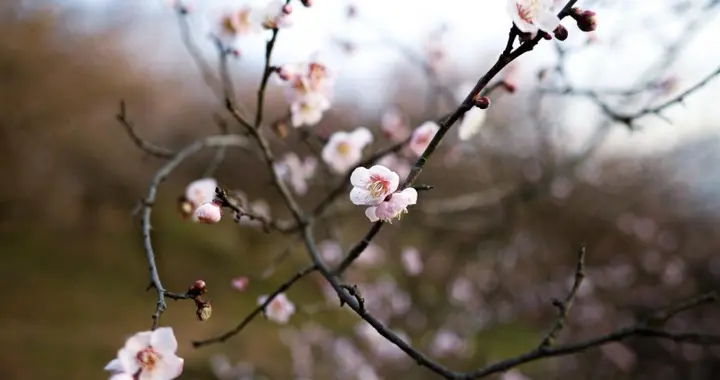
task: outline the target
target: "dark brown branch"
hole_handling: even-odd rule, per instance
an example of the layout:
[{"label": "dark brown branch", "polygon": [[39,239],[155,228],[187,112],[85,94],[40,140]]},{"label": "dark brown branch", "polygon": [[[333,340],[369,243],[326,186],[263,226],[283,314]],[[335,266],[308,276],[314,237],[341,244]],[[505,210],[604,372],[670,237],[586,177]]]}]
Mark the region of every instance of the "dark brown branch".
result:
[{"label": "dark brown branch", "polygon": [[136,132],[132,122],[128,119],[125,102],[121,100],[119,106],[119,111],[116,117],[117,121],[124,127],[128,135],[135,145],[143,151],[153,156],[161,158],[171,158],[176,154],[173,151],[163,147],[158,146],[145,140],[139,136]]},{"label": "dark brown branch", "polygon": [[241,217],[245,217],[253,221],[257,221],[261,223],[264,231],[269,233],[271,229],[282,232],[286,232],[289,230],[280,226],[273,221],[265,217],[248,211],[239,205],[238,202],[232,199],[228,196],[226,191],[218,187],[215,191],[216,192],[215,196],[217,200],[219,200],[222,207],[226,207],[232,210],[235,214],[235,220],[239,221]]}]

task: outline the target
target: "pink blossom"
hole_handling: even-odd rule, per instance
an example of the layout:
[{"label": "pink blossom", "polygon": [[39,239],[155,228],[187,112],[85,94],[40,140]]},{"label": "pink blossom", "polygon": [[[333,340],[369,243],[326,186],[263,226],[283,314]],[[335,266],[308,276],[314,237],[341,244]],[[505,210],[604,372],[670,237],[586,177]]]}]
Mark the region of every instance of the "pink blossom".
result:
[{"label": "pink blossom", "polygon": [[194,211],[193,216],[193,221],[201,223],[212,224],[218,223],[222,217],[222,208],[217,203],[213,202],[209,202],[203,204]]},{"label": "pink blossom", "polygon": [[317,92],[310,92],[300,96],[290,104],[291,116],[291,124],[296,128],[304,125],[311,126],[318,124],[321,120],[325,111],[330,110],[330,102],[324,94]]},{"label": "pink blossom", "polygon": [[[266,307],[265,312],[266,317],[270,320],[280,324],[285,324],[290,320],[291,315],[295,313],[295,305],[286,297],[285,293],[280,293],[275,296]],[[258,304],[261,305],[265,303],[269,296],[262,296],[258,298]]]},{"label": "pink blossom", "polygon": [[189,183],[185,190],[185,198],[192,204],[193,210],[203,204],[214,201],[215,195],[215,191],[218,184],[214,178],[202,178]]},{"label": "pink blossom", "polygon": [[249,282],[249,281],[248,277],[244,276],[239,276],[241,277],[237,277],[232,280],[232,287],[238,290],[241,291],[245,290]]},{"label": "pink blossom", "polygon": [[430,121],[424,123],[415,129],[412,134],[411,139],[408,145],[409,150],[417,156],[421,156],[439,129],[439,125],[437,123]]},{"label": "pink blossom", "polygon": [[404,269],[408,275],[412,276],[416,276],[422,273],[424,265],[421,258],[420,253],[417,248],[411,247],[407,247],[402,250],[401,256],[401,262]]},{"label": "pink blossom", "polygon": [[314,174],[317,167],[317,160],[315,157],[309,156],[302,161],[296,153],[290,152],[274,164],[274,169],[281,178],[290,184],[297,195],[304,195],[308,190],[307,180],[313,177]]},{"label": "pink blossom", "polygon": [[351,174],[350,181],[353,187],[350,193],[350,199],[353,204],[375,206],[381,204],[386,197],[396,191],[399,185],[399,178],[398,174],[381,165],[375,165],[369,168],[357,167]]},{"label": "pink blossom", "polygon": [[148,331],[137,333],[126,340],[124,347],[118,351],[117,358],[106,364],[105,371],[111,371],[115,375],[128,374],[137,375],[142,380],[169,380],[177,378],[182,372],[184,361],[175,354],[178,345],[172,327],[162,327],[152,331]]},{"label": "pink blossom", "polygon": [[385,137],[394,142],[399,142],[404,140],[409,135],[409,128],[403,114],[396,108],[390,108],[383,113],[381,119],[381,131]]},{"label": "pink blossom", "polygon": [[381,220],[387,222],[392,222],[393,219],[398,219],[405,213],[407,213],[407,207],[417,203],[417,191],[413,188],[408,188],[390,195],[378,205],[367,208],[365,214],[372,223]]},{"label": "pink blossom", "polygon": [[363,127],[359,127],[351,132],[339,131],[332,134],[322,151],[321,157],[328,165],[331,170],[338,174],[344,173],[358,164],[362,157],[362,150],[373,141],[373,136],[367,128]]}]

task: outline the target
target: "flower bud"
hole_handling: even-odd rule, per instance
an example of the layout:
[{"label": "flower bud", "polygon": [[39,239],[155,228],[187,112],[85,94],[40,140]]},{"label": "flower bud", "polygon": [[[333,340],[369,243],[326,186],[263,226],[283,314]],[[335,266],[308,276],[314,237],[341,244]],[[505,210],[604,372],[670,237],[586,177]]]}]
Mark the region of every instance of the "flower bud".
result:
[{"label": "flower bud", "polygon": [[474,103],[473,105],[481,109],[486,109],[489,107],[491,102],[489,97],[485,96],[481,96],[474,99]]},{"label": "flower bud", "polygon": [[282,13],[286,15],[290,15],[292,12],[292,6],[289,4],[285,4],[282,8]]},{"label": "flower bud", "polygon": [[579,29],[584,32],[591,32],[597,30],[596,12],[589,10],[582,10],[578,8],[572,8],[570,15],[576,22]]},{"label": "flower bud", "polygon": [[198,296],[203,294],[207,292],[206,285],[205,281],[201,280],[196,280],[190,288],[189,288],[187,293],[191,295]]},{"label": "flower bud", "polygon": [[200,206],[194,211],[193,216],[193,221],[201,223],[212,224],[218,223],[222,217],[222,211],[221,206],[214,202],[205,203]]},{"label": "flower bud", "polygon": [[196,316],[199,321],[204,322],[211,318],[212,314],[212,307],[209,301],[204,301],[196,304],[197,308],[196,312]]},{"label": "flower bud", "polygon": [[306,7],[311,7],[312,5],[312,0],[301,0],[301,3]]},{"label": "flower bud", "polygon": [[563,41],[567,39],[568,35],[568,30],[562,25],[558,25],[556,29],[553,32],[555,38],[561,41]]}]

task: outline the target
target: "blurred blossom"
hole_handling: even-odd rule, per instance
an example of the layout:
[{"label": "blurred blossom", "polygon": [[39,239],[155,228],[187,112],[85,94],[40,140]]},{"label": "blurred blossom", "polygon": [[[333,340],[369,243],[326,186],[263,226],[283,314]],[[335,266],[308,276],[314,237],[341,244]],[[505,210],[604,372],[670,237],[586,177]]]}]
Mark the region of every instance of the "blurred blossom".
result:
[{"label": "blurred blossom", "polygon": [[237,290],[241,291],[245,290],[249,282],[249,281],[248,277],[244,276],[239,276],[241,277],[237,277],[232,280],[232,286]]},{"label": "blurred blossom", "polygon": [[218,380],[252,380],[253,378],[254,369],[252,365],[247,363],[238,363],[233,366],[227,356],[219,354],[211,357],[210,362],[210,367],[213,374]]},{"label": "blurred blossom", "polygon": [[411,298],[408,294],[398,289],[390,295],[389,299],[393,315],[405,315],[409,311],[412,304]]},{"label": "blurred blossom", "polygon": [[359,127],[351,132],[339,131],[332,134],[322,151],[322,159],[327,163],[329,168],[337,174],[343,174],[350,169],[354,168],[358,164],[362,157],[362,151],[367,145],[372,143],[373,137],[369,130],[364,127]]},{"label": "blurred blossom", "polygon": [[452,331],[443,329],[437,331],[430,346],[430,352],[432,356],[443,357],[454,355],[460,355],[466,351],[466,344],[464,340],[460,338],[457,334]]},{"label": "blurred blossom", "polygon": [[[271,321],[281,324],[286,324],[295,312],[295,306],[287,297],[284,292],[276,295],[266,307],[264,311],[266,318]],[[268,298],[268,296],[264,295],[258,298],[258,305],[264,304]]]},{"label": "blurred blossom", "polygon": [[685,274],[686,266],[685,262],[679,258],[675,258],[668,262],[665,267],[662,276],[662,281],[667,285],[672,286],[676,286],[682,283],[685,278]]},{"label": "blurred blossom", "polygon": [[[271,218],[270,207],[267,201],[261,200],[257,200],[250,203],[248,207],[250,212],[256,216],[263,218],[269,219]],[[262,221],[249,218],[245,216],[240,218],[238,222],[240,224],[255,227],[260,229],[263,225]]]},{"label": "blurred blossom", "polygon": [[371,242],[359,256],[354,263],[360,264],[361,266],[370,267],[380,264],[384,261],[384,251],[379,245]]},{"label": "blurred blossom", "polygon": [[450,287],[450,294],[451,301],[457,305],[463,305],[471,300],[473,296],[473,286],[471,281],[465,277],[457,277],[452,283]]},{"label": "blurred blossom", "polygon": [[324,65],[317,62],[312,62],[308,64],[287,64],[278,69],[279,77],[289,83],[286,89],[286,97],[290,105],[292,125],[297,128],[304,125],[313,126],[320,122],[325,111],[330,110],[335,77]]},{"label": "blurred blossom", "polygon": [[634,221],[633,229],[635,233],[641,240],[645,242],[649,242],[653,240],[655,236],[657,230],[657,226],[656,222],[652,219],[648,217],[638,218]]},{"label": "blurred blossom", "polygon": [[579,303],[575,306],[576,310],[576,316],[577,320],[585,324],[590,324],[599,322],[604,320],[605,316],[605,308],[602,302],[595,300],[586,300],[581,303]]},{"label": "blurred blossom", "polygon": [[625,263],[619,263],[621,264],[616,264],[606,267],[604,273],[604,285],[608,288],[620,289],[629,287],[635,281],[635,269],[631,264]]},{"label": "blurred blossom", "polygon": [[467,141],[478,133],[484,124],[487,117],[487,110],[476,107],[472,107],[469,111],[465,113],[460,124],[457,128],[458,130],[458,138],[462,141]]},{"label": "blurred blossom", "polygon": [[[587,275],[580,284],[580,286],[577,291],[576,295],[581,298],[589,296],[593,294],[595,289],[594,290],[594,285],[591,279]],[[567,288],[571,288],[575,280],[575,276],[574,274],[567,279],[566,284]]]},{"label": "blurred blossom", "polygon": [[324,240],[319,243],[318,246],[321,256],[327,264],[334,264],[339,263],[343,256],[343,252],[342,248],[338,242],[331,240]]},{"label": "blurred blossom", "polygon": [[314,126],[320,122],[325,112],[329,110],[331,106],[330,102],[325,95],[319,93],[311,92],[298,97],[290,104],[291,116],[291,122],[294,127],[309,126]]},{"label": "blurred blossom", "polygon": [[558,177],[552,181],[551,187],[550,191],[553,196],[558,199],[565,199],[570,195],[573,190],[574,185],[568,178],[564,177]]},{"label": "blurred blossom", "polygon": [[300,159],[298,155],[290,151],[274,164],[274,169],[279,176],[288,183],[290,184],[296,194],[303,195],[307,193],[308,189],[307,181],[314,176],[317,165],[317,159],[311,155],[302,160]]},{"label": "blurred blossom", "polygon": [[222,209],[219,204],[213,202],[205,203],[196,208],[193,214],[192,220],[196,222],[208,224],[214,224],[220,222],[222,215]]},{"label": "blurred blossom", "polygon": [[618,342],[614,342],[605,345],[601,345],[600,348],[603,354],[614,364],[625,373],[629,373],[633,368],[636,362],[636,355],[632,350],[622,343]]},{"label": "blurred blossom", "polygon": [[312,378],[314,361],[310,344],[304,339],[301,333],[293,329],[286,329],[279,332],[281,339],[289,348],[293,365],[293,371],[296,379],[308,379]]},{"label": "blurred blossom", "polygon": [[358,372],[357,373],[357,380],[380,380],[380,378],[375,371],[375,370],[371,365],[367,364],[362,366],[361,366]]},{"label": "blurred blossom", "polygon": [[661,271],[663,267],[662,262],[662,257],[658,251],[654,250],[646,250],[641,256],[641,264],[644,270],[648,273],[657,273]]},{"label": "blurred blossom", "polygon": [[407,138],[410,132],[408,124],[400,110],[394,107],[384,111],[381,118],[381,132],[386,138],[393,142],[400,142]]},{"label": "blurred blossom", "polygon": [[411,166],[410,162],[406,159],[402,158],[398,155],[393,153],[384,156],[384,157],[377,161],[377,164],[387,167],[398,174],[399,178],[403,179],[408,177],[411,171]]},{"label": "blurred blossom", "polygon": [[417,156],[421,156],[431,141],[435,136],[439,129],[439,125],[433,121],[427,121],[415,129],[412,133],[408,148],[411,152]]},{"label": "blurred blossom", "polygon": [[338,338],[333,341],[332,348],[332,354],[338,364],[339,369],[348,376],[354,376],[364,365],[365,367],[367,361],[359,349],[354,346],[351,341],[345,338]]},{"label": "blurred blossom", "polygon": [[[399,360],[407,357],[403,351],[394,344],[381,335],[370,325],[364,321],[362,321],[357,325],[355,330],[357,335],[362,338],[378,359],[391,360]],[[409,336],[401,331],[393,331],[398,337],[410,345],[411,343]]]},{"label": "blurred blossom", "polygon": [[185,190],[185,198],[196,208],[205,203],[213,202],[216,193],[215,191],[218,185],[216,180],[213,178],[202,178],[189,183]]},{"label": "blurred blossom", "polygon": [[502,380],[530,380],[532,379],[522,374],[519,370],[515,369],[512,369],[502,374],[500,378]]},{"label": "blurred blossom", "polygon": [[421,258],[420,253],[417,248],[413,247],[407,247],[402,250],[401,256],[401,262],[404,269],[407,274],[411,276],[416,276],[422,273],[423,269],[423,263]]}]

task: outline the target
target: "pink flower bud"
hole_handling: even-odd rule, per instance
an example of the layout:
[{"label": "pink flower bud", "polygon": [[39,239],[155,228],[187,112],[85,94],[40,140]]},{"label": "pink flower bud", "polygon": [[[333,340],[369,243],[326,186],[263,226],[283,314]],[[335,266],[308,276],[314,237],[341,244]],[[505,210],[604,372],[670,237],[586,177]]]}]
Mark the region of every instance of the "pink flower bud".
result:
[{"label": "pink flower bud", "polygon": [[591,32],[597,30],[596,12],[589,10],[582,10],[578,8],[572,8],[570,15],[576,22],[579,29],[584,32]]},{"label": "pink flower bud", "polygon": [[205,281],[201,280],[196,280],[193,284],[188,290],[187,293],[193,295],[198,296],[203,294],[207,292],[206,285]]},{"label": "pink flower bud", "polygon": [[193,221],[201,223],[212,224],[218,223],[222,217],[222,209],[218,204],[214,203],[204,203],[195,210],[193,214]]},{"label": "pink flower bud", "polygon": [[485,96],[481,96],[474,99],[474,106],[475,106],[481,109],[487,109],[490,105],[491,102],[489,97]]},{"label": "pink flower bud", "polygon": [[288,81],[295,77],[296,73],[296,68],[290,65],[285,65],[278,67],[274,67],[273,69],[278,75],[282,80]]},{"label": "pink flower bud", "polygon": [[290,15],[292,12],[292,6],[289,4],[285,4],[282,8],[282,13],[286,15]]}]

